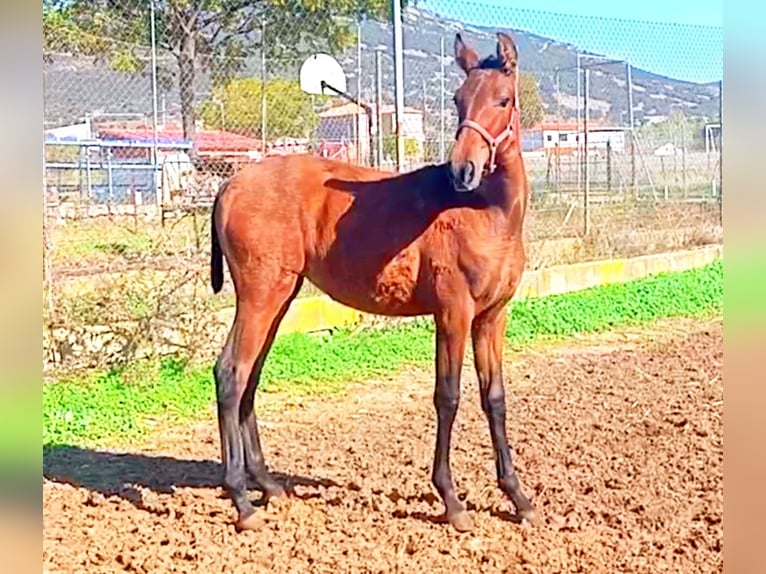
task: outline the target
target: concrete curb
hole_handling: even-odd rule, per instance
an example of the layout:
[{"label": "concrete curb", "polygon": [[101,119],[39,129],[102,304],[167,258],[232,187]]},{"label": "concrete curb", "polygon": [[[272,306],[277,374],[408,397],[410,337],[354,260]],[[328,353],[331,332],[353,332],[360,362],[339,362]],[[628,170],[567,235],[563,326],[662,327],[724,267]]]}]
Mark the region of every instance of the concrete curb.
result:
[{"label": "concrete curb", "polygon": [[[596,261],[550,267],[541,270],[525,272],[520,286],[514,300],[518,300],[566,293],[612,283],[621,283],[660,273],[687,270],[704,266],[723,257],[723,245],[712,245],[696,249],[628,258]],[[371,316],[338,303],[326,295],[294,299],[281,324],[278,334],[319,331],[356,324]],[[233,310],[226,309],[222,313],[230,312],[233,316]],[[231,318],[221,316],[225,322]]]},{"label": "concrete curb", "polygon": [[540,297],[577,291],[605,284],[625,282],[660,273],[682,271],[704,266],[723,257],[723,245],[712,245],[689,250],[655,254],[629,258],[593,261],[552,267],[536,271],[529,271],[525,273],[515,299],[522,299]]},{"label": "concrete curb", "polygon": [[[589,262],[551,267],[525,273],[515,299],[523,299],[567,293],[605,284],[624,282],[663,272],[678,271],[700,267],[722,258],[723,246],[715,245],[702,248],[630,258]],[[44,348],[43,371],[63,365],[76,365],[89,366],[115,353],[122,353],[126,342],[115,325],[105,326],[92,325],[87,327],[43,329]],[[279,334],[323,331],[337,327],[364,324],[398,324],[410,318],[389,318],[366,314],[336,302],[326,295],[294,299],[280,326]],[[143,351],[162,354],[172,352],[185,343],[190,332],[167,327],[160,330],[161,344]],[[205,327],[212,330],[201,336],[211,341],[223,341],[234,316],[234,306],[215,313],[215,326]],[[220,342],[210,348],[216,350],[220,348]],[[136,353],[141,357],[140,348]]]}]

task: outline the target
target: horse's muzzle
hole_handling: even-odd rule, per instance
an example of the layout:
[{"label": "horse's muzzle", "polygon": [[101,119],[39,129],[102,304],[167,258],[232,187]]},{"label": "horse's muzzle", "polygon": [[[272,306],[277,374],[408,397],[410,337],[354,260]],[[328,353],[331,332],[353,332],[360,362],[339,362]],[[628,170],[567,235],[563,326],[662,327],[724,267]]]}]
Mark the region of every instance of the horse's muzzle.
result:
[{"label": "horse's muzzle", "polygon": [[477,168],[476,164],[471,160],[459,163],[450,163],[450,174],[455,191],[460,192],[471,192],[478,188],[481,181],[481,170]]}]

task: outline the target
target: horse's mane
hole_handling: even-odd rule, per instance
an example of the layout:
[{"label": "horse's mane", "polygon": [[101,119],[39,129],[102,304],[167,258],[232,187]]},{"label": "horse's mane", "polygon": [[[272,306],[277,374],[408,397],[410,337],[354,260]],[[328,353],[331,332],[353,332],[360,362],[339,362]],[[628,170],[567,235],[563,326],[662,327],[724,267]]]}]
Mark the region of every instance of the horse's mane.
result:
[{"label": "horse's mane", "polygon": [[481,69],[502,70],[502,64],[499,58],[495,55],[490,55],[480,60],[480,61],[477,67]]}]

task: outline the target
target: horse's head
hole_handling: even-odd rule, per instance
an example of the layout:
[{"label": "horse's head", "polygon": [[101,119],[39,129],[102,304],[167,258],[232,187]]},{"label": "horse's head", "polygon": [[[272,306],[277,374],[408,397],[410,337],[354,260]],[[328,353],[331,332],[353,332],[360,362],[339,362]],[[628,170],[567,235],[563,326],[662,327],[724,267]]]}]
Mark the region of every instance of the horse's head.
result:
[{"label": "horse's head", "polygon": [[465,44],[458,33],[455,39],[455,59],[466,75],[464,82],[456,92],[454,99],[458,113],[458,127],[455,144],[449,159],[450,171],[455,189],[461,192],[473,191],[479,187],[484,174],[494,172],[499,158],[508,151],[509,146],[517,145],[519,122],[517,64],[517,51],[513,38],[503,33],[498,33],[497,54],[480,60],[476,51]]}]

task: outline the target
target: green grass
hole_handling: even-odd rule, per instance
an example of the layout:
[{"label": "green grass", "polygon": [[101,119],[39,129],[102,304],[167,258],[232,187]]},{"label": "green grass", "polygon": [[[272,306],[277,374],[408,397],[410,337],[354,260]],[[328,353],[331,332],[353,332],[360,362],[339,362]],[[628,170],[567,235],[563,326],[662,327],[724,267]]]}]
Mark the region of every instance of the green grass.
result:
[{"label": "green grass", "polygon": [[[150,429],[152,420],[187,421],[209,416],[214,394],[211,365],[187,365],[169,358],[158,364],[138,364],[119,371],[93,374],[86,378],[65,380],[43,386],[43,444],[76,444],[87,446],[122,444],[139,439]],[[723,264],[720,260],[703,268],[682,272],[657,275],[628,283],[604,286],[573,293],[513,303],[507,329],[507,343],[513,345],[527,344],[544,337],[562,338],[577,333],[604,331],[616,326],[633,325],[671,317],[697,317],[721,314],[723,306]],[[433,328],[429,319],[394,328],[372,329],[356,332],[340,331],[324,336],[292,334],[278,338],[267,361],[261,387],[263,392],[284,392],[294,395],[319,395],[343,391],[346,383],[389,373],[408,364],[429,367],[433,362]]]},{"label": "green grass", "polygon": [[[172,254],[184,254],[196,244],[194,225],[191,217],[169,222],[163,228],[159,223],[142,221],[137,224],[130,217],[117,217],[109,220],[97,219],[76,220],[53,229],[51,238],[52,252],[52,261],[54,266],[80,266],[98,263],[114,263],[122,258],[148,257]],[[209,245],[208,216],[198,216],[198,223],[201,245]]]}]

